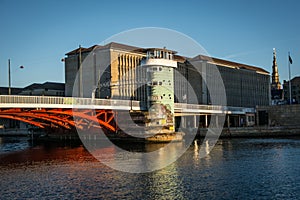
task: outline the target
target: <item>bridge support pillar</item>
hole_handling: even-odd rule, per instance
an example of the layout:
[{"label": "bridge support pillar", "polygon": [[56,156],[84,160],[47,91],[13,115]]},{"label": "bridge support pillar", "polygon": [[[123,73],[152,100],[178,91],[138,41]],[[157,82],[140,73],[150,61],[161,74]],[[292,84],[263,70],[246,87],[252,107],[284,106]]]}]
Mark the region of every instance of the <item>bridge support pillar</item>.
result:
[{"label": "bridge support pillar", "polygon": [[230,125],[230,118],[228,114],[227,116],[227,126],[229,129]]},{"label": "bridge support pillar", "polygon": [[181,125],[183,128],[187,128],[186,119],[186,117],[181,117]]},{"label": "bridge support pillar", "polygon": [[192,115],[190,116],[186,116],[181,118],[184,119],[184,124],[182,124],[182,127],[187,128],[197,128],[199,124],[199,117],[196,115]]},{"label": "bridge support pillar", "polygon": [[198,115],[194,115],[194,128],[197,128],[198,127],[197,116]]}]

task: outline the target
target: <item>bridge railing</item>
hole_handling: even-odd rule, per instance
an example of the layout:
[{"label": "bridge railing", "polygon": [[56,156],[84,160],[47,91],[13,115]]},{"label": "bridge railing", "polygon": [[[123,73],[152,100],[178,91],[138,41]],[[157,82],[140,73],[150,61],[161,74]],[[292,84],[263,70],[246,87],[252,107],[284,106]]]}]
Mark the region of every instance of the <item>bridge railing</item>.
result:
[{"label": "bridge railing", "polygon": [[99,105],[99,106],[103,105],[110,106],[110,105],[125,106],[139,107],[141,102],[137,101],[126,100],[110,99],[97,99],[87,98],[65,97],[43,96],[28,96],[6,95],[0,95],[0,103],[3,104],[41,104],[62,105]]},{"label": "bridge railing", "polygon": [[203,105],[191,104],[179,103],[175,103],[174,107],[176,108],[174,109],[179,109],[194,110],[199,110],[216,111],[225,112],[242,113],[251,112],[255,112],[255,109],[253,108],[236,107],[230,106],[211,105]]},{"label": "bridge railing", "polygon": [[7,95],[0,95],[0,103],[7,104],[64,104],[64,100],[62,97],[58,97],[40,96],[25,96]]},{"label": "bridge railing", "polygon": [[203,105],[191,104],[179,103],[175,103],[175,110],[176,108],[181,109],[188,109],[193,110],[191,109],[204,110],[218,110],[226,108],[224,106],[212,105]]},{"label": "bridge railing", "polygon": [[[120,107],[134,108],[140,110],[145,110],[145,106],[141,105],[140,101],[127,100],[111,99],[96,99],[88,98],[66,97],[44,96],[28,96],[6,95],[0,95],[0,104],[26,104],[37,105],[35,104],[43,105],[47,104],[48,105],[73,105],[74,107],[87,105],[94,106],[111,106]],[[213,111],[228,113],[228,112],[237,113],[255,112],[254,108],[233,107],[229,106],[207,105],[188,104],[182,103],[175,103],[175,109],[179,110],[182,109],[188,110],[192,112],[196,112],[202,110],[202,111],[215,112]]]}]

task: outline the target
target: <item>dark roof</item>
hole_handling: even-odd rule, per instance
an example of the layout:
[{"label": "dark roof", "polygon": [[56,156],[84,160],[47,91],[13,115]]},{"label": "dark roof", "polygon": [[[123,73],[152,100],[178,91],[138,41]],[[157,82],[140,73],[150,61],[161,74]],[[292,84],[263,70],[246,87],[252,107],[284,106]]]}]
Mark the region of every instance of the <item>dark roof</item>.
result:
[{"label": "dark roof", "polygon": [[[297,77],[293,77],[291,80],[291,83],[294,84],[299,84],[300,82],[300,76],[295,76]],[[283,82],[284,85],[289,83],[289,80],[284,80],[284,84]]]},{"label": "dark roof", "polygon": [[[230,67],[239,69],[243,69],[250,70],[262,73],[266,73],[269,74],[269,72],[261,68],[245,64],[235,62],[221,59],[207,56],[205,55],[198,55],[191,59],[190,58],[178,55],[174,55],[174,59],[180,61],[178,62],[182,62],[189,59],[193,61],[197,60],[201,60],[206,61],[219,66]],[[132,52],[143,53],[150,49],[161,49],[159,48],[143,48],[127,45],[114,42],[112,42],[103,46],[99,45],[95,45],[88,48],[78,48],[66,54],[67,55],[78,54],[81,49],[82,54],[84,52],[90,52],[95,49],[100,49],[98,50],[105,49],[115,49],[124,50]],[[175,53],[177,52],[173,51],[171,51]]]},{"label": "dark roof", "polygon": [[66,55],[70,55],[79,54],[81,50],[81,53],[87,52],[91,52],[95,47],[102,47],[98,45],[94,45],[88,48],[80,47],[67,53],[66,54]]},{"label": "dark roof", "polygon": [[262,73],[266,73],[269,74],[269,72],[261,68],[249,65],[244,64],[231,61],[221,59],[207,56],[203,55],[199,55],[195,57],[190,60],[196,61],[194,60],[201,60],[206,61],[213,64],[220,66],[226,66],[235,68],[240,69],[245,69],[254,71]]},{"label": "dark roof", "polygon": [[300,79],[300,76],[297,76],[291,79],[293,80],[290,81],[294,82],[292,81],[298,81],[299,83]]},{"label": "dark roof", "polygon": [[[15,87],[11,88],[11,93],[12,95],[16,95],[22,91],[22,88],[13,88]],[[8,87],[0,87],[0,95],[8,95]]]},{"label": "dark roof", "polygon": [[81,47],[71,51],[67,53],[66,54],[66,55],[70,55],[79,54],[81,50],[81,53],[90,52],[94,50],[95,49],[99,50],[102,49],[115,49],[124,50],[132,52],[142,52],[143,48],[141,48],[133,46],[123,44],[112,42],[103,46],[99,45],[94,45],[88,48]]},{"label": "dark roof", "polygon": [[174,60],[175,60],[179,62],[185,62],[186,59],[187,61],[187,58],[183,56],[177,55],[175,55],[173,56]]},{"label": "dark roof", "polygon": [[24,88],[23,90],[27,90],[42,89],[46,89],[61,90],[65,90],[65,85],[64,83],[50,82],[46,82],[41,84],[37,83],[34,83]]},{"label": "dark roof", "polygon": [[[138,52],[142,50],[143,48],[138,47],[129,45],[122,44],[113,42],[109,43],[106,45],[102,47],[104,49],[108,49],[110,48],[122,50],[125,50],[129,51],[128,50],[132,52],[133,51]],[[99,48],[101,49],[101,47]]]}]

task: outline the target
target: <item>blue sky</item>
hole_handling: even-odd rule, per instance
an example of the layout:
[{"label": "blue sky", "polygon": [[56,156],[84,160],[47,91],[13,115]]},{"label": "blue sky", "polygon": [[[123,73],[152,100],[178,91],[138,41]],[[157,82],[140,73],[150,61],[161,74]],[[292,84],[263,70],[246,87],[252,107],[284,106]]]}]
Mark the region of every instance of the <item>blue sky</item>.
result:
[{"label": "blue sky", "polygon": [[[211,56],[261,67],[265,69],[271,73],[272,59],[272,48],[277,48],[277,59],[281,82],[288,77],[288,64],[287,55],[289,50],[294,61],[291,66],[292,77],[300,75],[300,1],[296,0],[279,1],[275,0],[230,0],[224,1],[220,0],[200,1],[139,1],[135,0],[125,1],[101,1],[53,0],[49,1],[31,0],[0,0],[0,86],[8,86],[8,78],[7,61],[11,58],[12,86],[17,87],[23,87],[35,82],[40,83],[48,81],[64,82],[64,63],[60,62],[66,53],[80,46],[86,47],[99,44],[111,36],[130,29],[146,27],[158,27],[171,29],[187,35],[202,45]],[[24,70],[18,67],[24,65]]]}]

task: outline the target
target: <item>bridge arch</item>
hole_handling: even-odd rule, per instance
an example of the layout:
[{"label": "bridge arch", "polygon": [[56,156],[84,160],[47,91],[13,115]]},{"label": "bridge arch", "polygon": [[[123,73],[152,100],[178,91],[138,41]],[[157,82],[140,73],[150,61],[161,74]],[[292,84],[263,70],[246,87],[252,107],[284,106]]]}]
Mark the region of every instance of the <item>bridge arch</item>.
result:
[{"label": "bridge arch", "polygon": [[4,109],[0,109],[0,118],[11,119],[24,122],[43,129],[47,127],[55,126],[66,129],[71,129],[76,127],[78,129],[98,128],[106,129],[112,132],[116,132],[117,128],[116,124],[114,120],[114,112],[110,110],[103,110],[81,109],[53,109],[47,109],[25,108],[8,108]]}]

